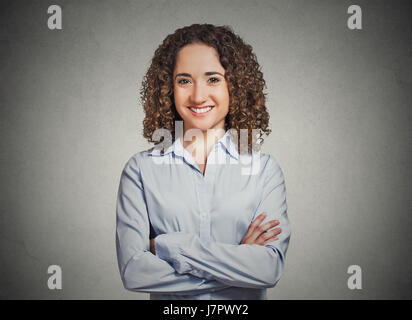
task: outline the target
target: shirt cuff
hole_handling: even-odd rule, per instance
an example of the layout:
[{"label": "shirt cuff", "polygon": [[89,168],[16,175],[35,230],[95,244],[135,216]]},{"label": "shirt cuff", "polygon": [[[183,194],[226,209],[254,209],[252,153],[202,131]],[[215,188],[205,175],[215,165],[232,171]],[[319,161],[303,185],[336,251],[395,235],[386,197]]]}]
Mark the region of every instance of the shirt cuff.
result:
[{"label": "shirt cuff", "polygon": [[174,232],[156,236],[155,241],[155,251],[157,257],[170,263],[174,268],[179,274],[191,272],[193,268],[186,262],[181,254],[181,245],[185,243],[190,243],[190,235],[182,232]]}]

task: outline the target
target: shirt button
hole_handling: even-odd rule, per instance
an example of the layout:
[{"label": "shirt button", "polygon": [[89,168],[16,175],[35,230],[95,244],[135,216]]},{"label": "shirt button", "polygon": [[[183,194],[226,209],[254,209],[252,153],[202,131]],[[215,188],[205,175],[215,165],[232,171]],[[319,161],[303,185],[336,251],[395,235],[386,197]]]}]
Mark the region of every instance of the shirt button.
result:
[{"label": "shirt button", "polygon": [[201,216],[202,219],[206,218],[206,213],[205,212],[201,212],[200,216]]}]

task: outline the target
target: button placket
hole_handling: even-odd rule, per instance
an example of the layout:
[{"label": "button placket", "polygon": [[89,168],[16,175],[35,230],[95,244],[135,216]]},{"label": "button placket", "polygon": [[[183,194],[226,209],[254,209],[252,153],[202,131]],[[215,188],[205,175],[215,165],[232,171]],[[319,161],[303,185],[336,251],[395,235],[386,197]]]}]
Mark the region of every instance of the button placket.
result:
[{"label": "button placket", "polygon": [[[211,206],[212,201],[213,187],[215,174],[216,164],[212,163],[209,163],[206,168],[205,176],[201,175],[197,176],[196,183],[197,183],[199,207],[199,235],[201,240],[205,241],[209,241],[211,237],[211,215],[210,213],[212,205]],[[213,148],[210,155],[209,153],[209,157],[213,157],[216,156],[216,152]]]},{"label": "button placket", "polygon": [[198,181],[199,197],[199,229],[200,239],[204,241],[210,240],[210,219],[208,201],[209,203],[209,194],[207,189],[207,185],[203,178],[199,177]]}]

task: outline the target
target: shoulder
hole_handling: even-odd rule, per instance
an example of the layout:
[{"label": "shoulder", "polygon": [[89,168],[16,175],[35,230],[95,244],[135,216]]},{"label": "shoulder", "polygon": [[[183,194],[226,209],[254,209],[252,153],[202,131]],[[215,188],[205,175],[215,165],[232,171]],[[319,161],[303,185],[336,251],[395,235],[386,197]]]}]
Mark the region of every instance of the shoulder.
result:
[{"label": "shoulder", "polygon": [[153,148],[149,148],[151,149],[140,151],[135,153],[131,156],[129,158],[126,162],[123,169],[124,170],[130,169],[139,172],[142,168],[144,166],[148,163],[149,163],[151,157],[150,154]]},{"label": "shoulder", "polygon": [[279,179],[283,180],[284,178],[283,172],[276,157],[270,154],[261,153],[260,156],[260,162],[261,172],[262,178],[267,179],[277,177],[277,179]]},{"label": "shoulder", "polygon": [[280,169],[280,166],[276,158],[271,154],[261,153],[260,158],[261,164],[262,164],[264,168],[279,169]]}]

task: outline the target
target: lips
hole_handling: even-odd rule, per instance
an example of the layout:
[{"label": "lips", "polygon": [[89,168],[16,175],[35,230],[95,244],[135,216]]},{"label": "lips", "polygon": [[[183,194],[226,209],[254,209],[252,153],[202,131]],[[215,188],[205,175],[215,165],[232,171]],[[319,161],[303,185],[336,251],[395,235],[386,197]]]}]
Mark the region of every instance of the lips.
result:
[{"label": "lips", "polygon": [[198,116],[202,116],[207,114],[215,107],[213,106],[206,106],[204,107],[189,107],[189,109],[193,115]]}]

